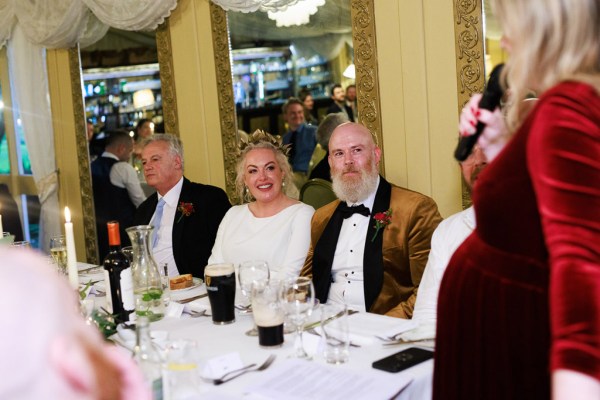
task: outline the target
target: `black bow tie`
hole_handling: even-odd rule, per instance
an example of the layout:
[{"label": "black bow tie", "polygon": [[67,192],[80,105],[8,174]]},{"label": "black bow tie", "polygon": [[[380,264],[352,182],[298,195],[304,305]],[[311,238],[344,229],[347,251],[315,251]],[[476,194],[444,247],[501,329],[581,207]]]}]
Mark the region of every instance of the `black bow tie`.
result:
[{"label": "black bow tie", "polygon": [[338,208],[338,209],[341,213],[344,219],[346,219],[352,216],[353,214],[358,213],[364,216],[368,217],[370,214],[370,210],[362,204],[355,206],[348,206],[346,202],[342,202]]}]

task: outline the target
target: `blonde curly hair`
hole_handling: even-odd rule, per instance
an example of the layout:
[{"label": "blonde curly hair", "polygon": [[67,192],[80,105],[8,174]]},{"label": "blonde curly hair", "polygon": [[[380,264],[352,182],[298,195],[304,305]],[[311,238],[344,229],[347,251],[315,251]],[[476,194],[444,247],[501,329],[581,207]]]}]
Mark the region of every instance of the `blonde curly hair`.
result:
[{"label": "blonde curly hair", "polygon": [[288,145],[283,145],[281,137],[272,135],[261,130],[257,130],[252,134],[247,136],[247,138],[241,138],[238,148],[238,161],[236,167],[236,179],[235,184],[237,193],[243,204],[254,200],[249,190],[247,190],[244,183],[245,169],[244,170],[246,155],[251,151],[257,149],[269,149],[273,151],[276,160],[284,176],[283,181],[283,186],[289,187],[293,186],[293,177],[292,169],[289,163],[287,156],[290,149]]}]

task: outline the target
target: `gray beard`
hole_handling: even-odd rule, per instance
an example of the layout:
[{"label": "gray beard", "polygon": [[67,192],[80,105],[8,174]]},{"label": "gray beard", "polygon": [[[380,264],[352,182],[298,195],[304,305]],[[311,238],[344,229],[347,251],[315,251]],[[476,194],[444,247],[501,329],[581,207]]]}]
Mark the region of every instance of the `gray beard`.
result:
[{"label": "gray beard", "polygon": [[362,202],[368,198],[370,194],[376,190],[377,186],[378,172],[376,168],[373,168],[372,171],[360,170],[361,176],[357,179],[349,179],[345,181],[341,172],[332,172],[332,187],[334,192],[339,199],[348,203],[358,203]]}]

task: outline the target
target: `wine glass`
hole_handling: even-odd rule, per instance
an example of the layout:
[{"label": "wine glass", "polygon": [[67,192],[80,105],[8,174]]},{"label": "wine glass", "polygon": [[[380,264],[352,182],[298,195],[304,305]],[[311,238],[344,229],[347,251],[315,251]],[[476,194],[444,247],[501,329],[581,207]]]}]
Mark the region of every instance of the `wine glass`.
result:
[{"label": "wine glass", "polygon": [[50,253],[56,265],[59,272],[64,275],[67,275],[67,261],[66,240],[64,235],[57,236],[51,237],[50,242]]},{"label": "wine glass", "polygon": [[[268,265],[266,261],[258,260],[242,262],[239,267],[238,276],[240,287],[242,293],[249,302],[253,284],[265,284],[269,281],[270,273]],[[246,335],[251,336],[257,336],[258,334],[256,324],[254,324],[252,329],[246,332]],[[251,312],[251,305],[246,305],[241,312],[247,313]]]},{"label": "wine glass", "polygon": [[304,325],[309,316],[310,316],[315,305],[314,287],[311,279],[304,277],[299,277],[286,280],[284,286],[283,301],[285,313],[289,322],[296,330],[296,334],[294,344],[296,358],[310,359],[310,357],[305,351],[303,346],[302,335],[304,329]]}]

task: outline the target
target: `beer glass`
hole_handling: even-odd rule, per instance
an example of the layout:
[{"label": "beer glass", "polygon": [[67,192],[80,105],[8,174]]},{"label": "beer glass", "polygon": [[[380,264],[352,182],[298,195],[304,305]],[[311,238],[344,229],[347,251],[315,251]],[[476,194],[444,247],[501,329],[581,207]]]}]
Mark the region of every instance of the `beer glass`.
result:
[{"label": "beer glass", "polygon": [[271,280],[267,282],[254,283],[252,287],[251,297],[253,314],[254,321],[257,328],[260,347],[280,347],[284,341],[284,334],[283,327],[284,321],[283,298],[283,287],[280,281],[276,280]]},{"label": "beer glass", "polygon": [[205,267],[205,282],[209,300],[211,306],[212,318],[214,324],[220,325],[232,323],[235,321],[234,307],[236,286],[235,269],[233,264],[212,264]]},{"label": "beer glass", "polygon": [[[238,271],[238,278],[242,294],[250,300],[253,284],[260,283],[264,283],[268,282],[270,274],[268,265],[266,261],[255,260],[253,261],[247,261],[240,264]],[[246,332],[246,335],[251,336],[257,336],[258,334],[255,325],[253,328]],[[248,313],[253,311],[251,305],[247,305],[243,312]],[[238,305],[238,311],[240,308]]]}]

